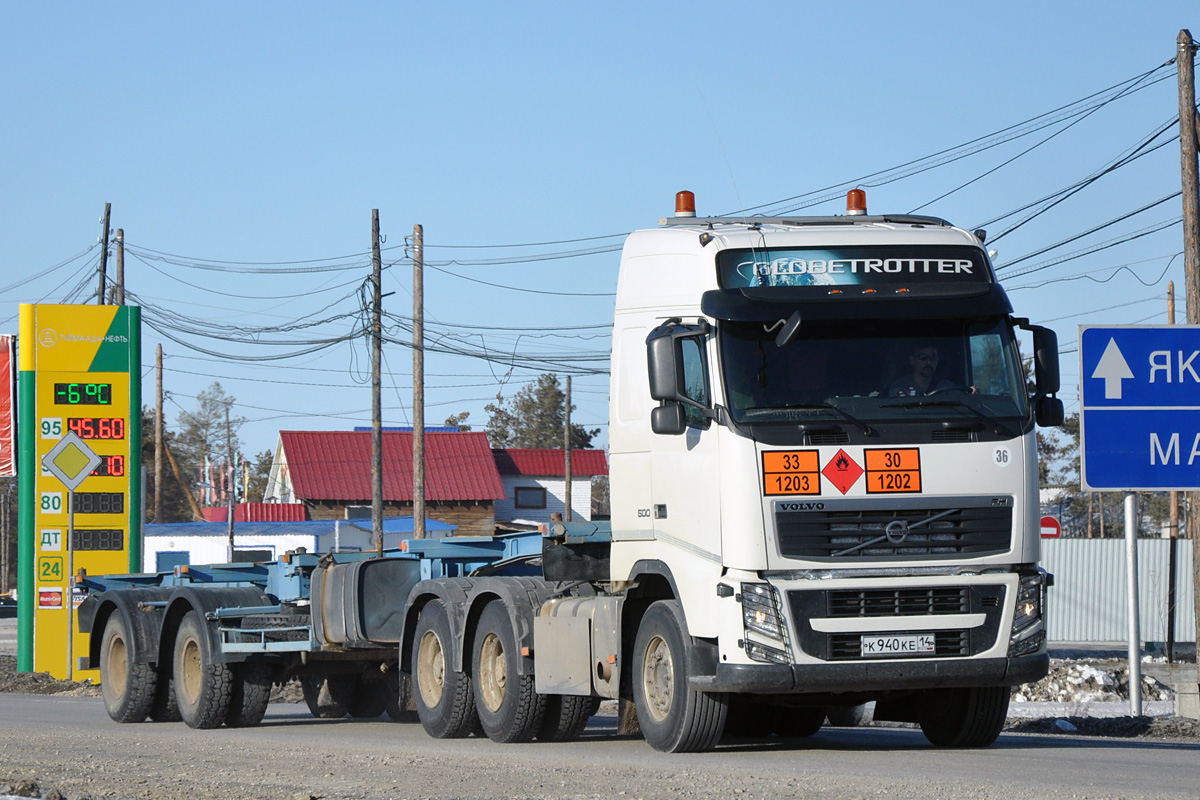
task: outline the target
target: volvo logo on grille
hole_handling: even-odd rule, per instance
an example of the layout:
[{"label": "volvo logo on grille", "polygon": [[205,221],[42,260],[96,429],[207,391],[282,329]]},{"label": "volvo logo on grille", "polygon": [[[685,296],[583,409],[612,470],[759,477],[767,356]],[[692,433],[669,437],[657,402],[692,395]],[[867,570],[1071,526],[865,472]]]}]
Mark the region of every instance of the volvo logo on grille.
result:
[{"label": "volvo logo on grille", "polygon": [[900,545],[905,541],[909,533],[909,525],[907,521],[903,520],[893,520],[886,525],[885,530],[885,534],[888,542],[894,545]]}]

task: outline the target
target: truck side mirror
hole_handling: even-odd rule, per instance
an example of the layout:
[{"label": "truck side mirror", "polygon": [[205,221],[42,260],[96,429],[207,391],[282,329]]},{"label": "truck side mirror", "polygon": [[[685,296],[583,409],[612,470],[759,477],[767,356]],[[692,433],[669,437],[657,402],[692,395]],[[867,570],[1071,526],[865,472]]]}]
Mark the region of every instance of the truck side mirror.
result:
[{"label": "truck side mirror", "polygon": [[660,401],[674,401],[678,396],[678,366],[676,358],[675,341],[671,328],[665,325],[654,330],[647,339],[647,359],[651,398]]},{"label": "truck side mirror", "polygon": [[1034,341],[1035,356],[1034,360],[1036,389],[1039,394],[1050,395],[1057,393],[1060,388],[1060,381],[1057,334],[1052,330],[1041,326],[1033,326],[1032,330]]},{"label": "truck side mirror", "polygon": [[1043,396],[1038,399],[1035,409],[1035,419],[1038,426],[1043,427],[1058,427],[1063,425],[1065,417],[1062,400],[1056,397],[1049,397]]},{"label": "truck side mirror", "polygon": [[651,410],[651,428],[653,433],[667,435],[679,435],[684,433],[687,427],[684,408],[682,404],[675,402],[669,402]]}]

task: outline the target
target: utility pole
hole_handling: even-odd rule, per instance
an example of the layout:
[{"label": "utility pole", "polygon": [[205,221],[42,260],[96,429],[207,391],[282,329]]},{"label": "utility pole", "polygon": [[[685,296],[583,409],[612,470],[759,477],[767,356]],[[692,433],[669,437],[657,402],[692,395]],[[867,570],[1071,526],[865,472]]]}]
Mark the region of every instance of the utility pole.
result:
[{"label": "utility pole", "polygon": [[570,522],[572,518],[572,471],[571,448],[571,432],[572,380],[570,375],[566,376],[564,422],[564,509],[563,518],[564,522]]},{"label": "utility pole", "polygon": [[97,304],[101,305],[105,304],[107,257],[109,241],[109,229],[110,221],[111,203],[106,203],[104,213],[101,220],[102,224],[102,234],[100,238],[102,248],[100,256],[99,277],[99,285],[97,297]]},{"label": "utility pole", "polygon": [[227,515],[227,523],[229,558],[231,564],[234,560],[235,551],[234,538],[234,525],[235,503],[234,474],[232,439],[228,403],[225,407],[225,418],[227,453],[226,485],[228,510]]},{"label": "utility pole", "polygon": [[120,306],[125,304],[124,263],[123,229],[116,229],[116,273],[115,296],[115,304]]},{"label": "utility pole", "polygon": [[163,437],[164,433],[163,420],[163,361],[162,344],[156,347],[156,392],[155,425],[154,483],[155,487],[154,498],[154,522],[159,523],[163,522]]},{"label": "utility pole", "polygon": [[382,440],[381,379],[381,275],[380,230],[378,209],[372,209],[372,289],[373,293],[371,331],[372,399],[372,521],[373,543],[377,553],[381,554],[383,547],[383,473]]},{"label": "utility pole", "polygon": [[[1178,74],[1184,255],[1184,274],[1186,298],[1186,319],[1189,324],[1200,324],[1200,180],[1198,176],[1197,141],[1200,137],[1196,111],[1194,59],[1197,47],[1188,29],[1181,29],[1177,39],[1177,70]],[[1189,513],[1188,525],[1193,543],[1193,586],[1197,633],[1200,634],[1200,556],[1200,521],[1195,513]],[[1194,511],[1200,507],[1200,493],[1192,492],[1189,499],[1189,510]]]},{"label": "utility pole", "polygon": [[413,514],[414,538],[421,539],[426,538],[425,473],[424,373],[423,343],[423,228],[419,224],[414,226],[413,241],[413,393]]}]

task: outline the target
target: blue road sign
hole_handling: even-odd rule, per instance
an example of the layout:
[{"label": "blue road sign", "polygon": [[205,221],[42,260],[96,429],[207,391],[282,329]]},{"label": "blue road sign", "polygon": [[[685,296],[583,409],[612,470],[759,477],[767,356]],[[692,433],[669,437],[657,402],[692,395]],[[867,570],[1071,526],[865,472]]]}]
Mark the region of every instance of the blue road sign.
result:
[{"label": "blue road sign", "polygon": [[1080,326],[1081,434],[1081,477],[1084,490],[1137,491],[1200,490],[1200,326],[1130,326],[1098,327]]}]

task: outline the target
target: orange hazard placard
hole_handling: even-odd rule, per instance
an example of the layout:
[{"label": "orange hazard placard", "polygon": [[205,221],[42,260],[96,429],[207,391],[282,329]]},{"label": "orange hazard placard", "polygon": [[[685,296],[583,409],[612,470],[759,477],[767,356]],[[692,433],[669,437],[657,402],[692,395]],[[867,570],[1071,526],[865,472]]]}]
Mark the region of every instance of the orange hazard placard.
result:
[{"label": "orange hazard placard", "polygon": [[920,493],[921,489],[920,456],[918,448],[907,448],[903,449],[870,449],[864,451],[866,466],[866,489],[868,493]]},{"label": "orange hazard placard", "polygon": [[820,494],[819,454],[817,450],[805,451],[771,451],[762,453],[764,488],[764,494],[768,496],[777,495]]}]

